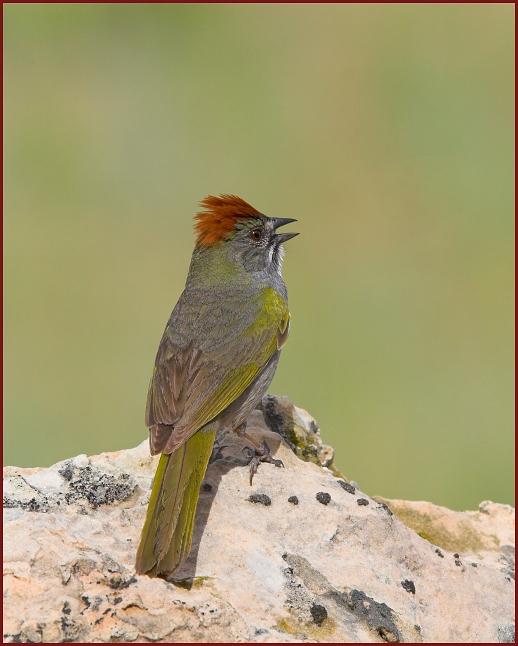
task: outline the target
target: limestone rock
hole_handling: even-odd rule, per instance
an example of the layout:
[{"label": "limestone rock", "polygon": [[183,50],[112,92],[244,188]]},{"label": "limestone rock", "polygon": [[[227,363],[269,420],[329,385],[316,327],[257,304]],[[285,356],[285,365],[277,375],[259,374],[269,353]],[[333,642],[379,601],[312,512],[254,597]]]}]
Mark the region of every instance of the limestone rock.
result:
[{"label": "limestone rock", "polygon": [[269,429],[279,434],[293,451],[302,459],[330,468],[335,471],[333,464],[334,451],[331,446],[323,444],[320,435],[320,430],[315,420],[304,409],[294,406],[286,396],[280,396],[266,395],[263,399],[259,408],[263,413],[264,421]]},{"label": "limestone rock", "polygon": [[310,415],[284,398],[268,397],[249,420],[249,428],[258,439],[265,439],[286,468],[262,463],[251,487],[242,449],[247,442],[229,434],[219,438],[202,488],[192,553],[173,582],[134,575],[134,559],[157,458],[149,457],[147,440],[134,449],[66,460],[46,469],[4,468],[4,640],[8,642],[174,642],[178,641],[337,642],[510,642],[514,640],[514,509],[485,501],[476,512],[455,512],[427,503],[375,499],[332,472],[332,450],[322,445],[317,425]]}]

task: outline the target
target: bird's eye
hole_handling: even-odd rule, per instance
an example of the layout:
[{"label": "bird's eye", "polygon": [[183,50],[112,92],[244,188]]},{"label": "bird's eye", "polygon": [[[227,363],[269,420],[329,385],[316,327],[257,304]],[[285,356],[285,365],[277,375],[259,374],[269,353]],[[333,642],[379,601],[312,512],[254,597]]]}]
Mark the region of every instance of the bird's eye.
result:
[{"label": "bird's eye", "polygon": [[260,229],[256,228],[251,231],[250,234],[251,239],[256,242],[260,241],[262,237],[262,232]]}]

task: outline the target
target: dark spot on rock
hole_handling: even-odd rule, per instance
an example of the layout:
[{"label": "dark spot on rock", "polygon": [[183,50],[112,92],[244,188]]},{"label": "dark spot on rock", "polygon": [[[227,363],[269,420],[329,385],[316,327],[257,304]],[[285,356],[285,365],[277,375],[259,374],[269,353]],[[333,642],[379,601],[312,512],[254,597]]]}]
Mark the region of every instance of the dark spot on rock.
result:
[{"label": "dark spot on rock", "polygon": [[103,615],[105,615],[113,609],[110,607],[108,607],[103,613]]},{"label": "dark spot on rock", "polygon": [[350,494],[355,495],[356,491],[355,487],[351,484],[348,482],[342,480],[338,480],[338,483],[342,488],[343,489]]},{"label": "dark spot on rock", "polygon": [[510,545],[502,545],[500,549],[501,554],[498,560],[499,564],[501,565],[500,570],[508,577],[513,580],[515,579],[515,571],[514,563],[515,559],[514,556],[515,550],[514,546]]},{"label": "dark spot on rock", "polygon": [[512,624],[505,624],[497,626],[497,639],[499,643],[515,643],[515,626]]},{"label": "dark spot on rock", "polygon": [[473,562],[472,564],[471,562],[471,566],[475,568],[479,567],[478,566],[477,563]]},{"label": "dark spot on rock", "polygon": [[421,632],[421,629],[420,625],[416,624],[414,626],[415,630],[419,633]]},{"label": "dark spot on rock", "polygon": [[64,637],[61,641],[64,642],[70,642],[75,641],[74,637],[76,636],[77,632],[77,628],[74,623],[69,616],[71,609],[68,603],[69,602],[65,602],[62,610],[63,614],[60,621]]},{"label": "dark spot on rock", "polygon": [[116,605],[118,604],[122,601],[122,597],[116,597],[113,599],[113,603]]},{"label": "dark spot on rock", "polygon": [[95,569],[97,565],[95,561],[89,558],[76,558],[71,565],[71,574],[87,575],[91,573]]},{"label": "dark spot on rock", "polygon": [[103,602],[103,597],[99,596],[89,597],[86,594],[81,597],[86,606],[85,610],[89,608],[93,611],[97,611]]},{"label": "dark spot on rock", "polygon": [[393,513],[389,506],[386,503],[380,502],[378,506],[378,508],[382,508],[389,516],[393,516]]},{"label": "dark spot on rock", "polygon": [[39,511],[44,513],[48,511],[48,507],[47,502],[46,500],[44,504],[35,500],[35,498],[32,498],[27,505],[26,510],[31,511],[37,512]]},{"label": "dark spot on rock", "polygon": [[94,621],[94,625],[98,625],[100,623],[104,620],[104,616],[102,616],[100,617]]},{"label": "dark spot on rock", "polygon": [[42,496],[42,500],[38,500],[34,497],[27,501],[23,501],[15,499],[11,499],[3,496],[3,504],[4,508],[19,508],[25,511],[32,512],[47,513],[49,509],[48,501],[46,497]]},{"label": "dark spot on rock", "polygon": [[406,591],[415,595],[415,585],[413,581],[407,579],[402,581],[401,580],[401,585]]},{"label": "dark spot on rock", "polygon": [[460,560],[459,559],[455,559],[454,564],[455,562],[455,565],[460,567],[462,564]]},{"label": "dark spot on rock", "polygon": [[361,498],[357,500],[357,504],[360,506],[365,506],[369,505],[369,501],[367,499]]},{"label": "dark spot on rock", "polygon": [[248,497],[248,501],[252,503],[261,504],[265,506],[269,506],[271,505],[271,501],[270,497],[265,494],[252,494]]},{"label": "dark spot on rock", "polygon": [[442,552],[438,547],[437,549],[436,547],[435,552],[440,558],[444,558],[444,556]]},{"label": "dark spot on rock", "polygon": [[213,487],[212,486],[210,483],[203,483],[202,487],[202,491],[207,492],[211,492]]},{"label": "dark spot on rock", "polygon": [[124,589],[137,582],[137,578],[133,576],[127,580],[121,577],[113,577],[109,580],[108,584],[110,588],[117,590]]},{"label": "dark spot on rock", "polygon": [[86,467],[74,469],[73,473],[69,481],[69,490],[65,495],[65,500],[68,504],[72,504],[82,499],[86,499],[94,509],[102,505],[125,500],[130,497],[136,487],[136,483],[129,474],[123,473],[115,476],[88,465]]},{"label": "dark spot on rock", "polygon": [[291,504],[297,505],[299,504],[299,500],[297,496],[291,496],[288,498],[288,502],[293,503]]},{"label": "dark spot on rock", "polygon": [[283,560],[287,560],[288,559],[288,555],[287,553],[283,553],[282,556],[281,556]]},{"label": "dark spot on rock", "polygon": [[114,559],[107,555],[103,555],[102,559],[103,565],[106,570],[111,573],[121,573],[121,568],[120,564],[115,561]]},{"label": "dark spot on rock", "polygon": [[459,559],[460,557],[459,553],[454,553],[453,556],[455,559]]},{"label": "dark spot on rock", "polygon": [[324,505],[328,505],[331,500],[331,497],[329,493],[325,492],[317,492],[316,497],[317,501]]},{"label": "dark spot on rock", "polygon": [[310,611],[313,621],[319,626],[321,626],[323,622],[327,619],[328,615],[326,608],[323,606],[315,603],[310,606]]},{"label": "dark spot on rock", "polygon": [[401,639],[400,634],[394,622],[394,615],[392,609],[384,603],[380,603],[368,596],[364,592],[357,590],[352,590],[347,596],[347,605],[353,613],[367,624],[369,628],[375,631],[384,641],[391,642],[399,642]]},{"label": "dark spot on rock", "polygon": [[85,594],[84,593],[81,597],[82,600],[85,604],[87,609],[88,608],[89,608],[91,604],[90,598]]},{"label": "dark spot on rock", "polygon": [[58,471],[58,473],[67,481],[71,481],[74,473],[74,467],[72,461],[68,460]]}]

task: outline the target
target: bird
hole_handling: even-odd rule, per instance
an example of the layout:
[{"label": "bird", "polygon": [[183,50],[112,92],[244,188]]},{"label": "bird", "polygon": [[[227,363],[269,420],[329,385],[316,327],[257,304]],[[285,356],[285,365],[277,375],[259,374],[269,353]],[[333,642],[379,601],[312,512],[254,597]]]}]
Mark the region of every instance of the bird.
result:
[{"label": "bird", "polygon": [[249,463],[250,484],[262,461],[283,467],[281,461],[273,458],[266,442],[259,444],[246,431],[247,419],[266,393],[277,367],[281,350],[288,337],[290,325],[287,290],[282,273],[285,243],[299,233],[279,233],[278,228],[296,221],[292,218],[266,216],[237,195],[224,194],[217,196],[209,195],[200,202],[201,209],[195,216],[196,240],[184,289],[170,316],[159,344],[148,392],[145,419],[148,430],[151,455],[160,454],[136,557],[135,569],[137,574],[167,578],[176,571],[189,555],[200,489],[219,431],[233,431],[250,442]]}]

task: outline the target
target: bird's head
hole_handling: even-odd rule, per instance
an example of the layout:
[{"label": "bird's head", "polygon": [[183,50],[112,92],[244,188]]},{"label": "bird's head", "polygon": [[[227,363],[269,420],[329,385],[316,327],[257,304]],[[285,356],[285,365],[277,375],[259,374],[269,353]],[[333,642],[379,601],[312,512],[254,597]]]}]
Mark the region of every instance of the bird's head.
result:
[{"label": "bird's head", "polygon": [[274,271],[280,273],[282,268],[283,252],[283,243],[299,234],[296,233],[276,233],[279,228],[297,220],[290,218],[270,217],[263,214],[239,197],[234,195],[222,195],[218,196],[208,196],[201,201],[202,210],[197,214],[195,228],[197,235],[196,245],[198,249],[212,249],[225,252],[226,259],[241,266],[248,272]]}]

